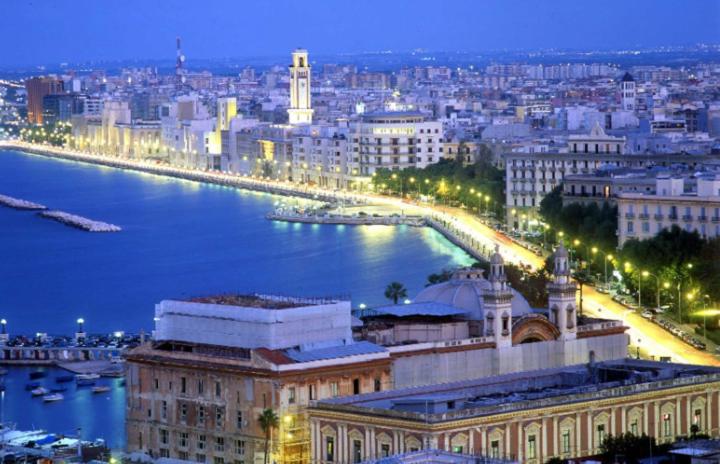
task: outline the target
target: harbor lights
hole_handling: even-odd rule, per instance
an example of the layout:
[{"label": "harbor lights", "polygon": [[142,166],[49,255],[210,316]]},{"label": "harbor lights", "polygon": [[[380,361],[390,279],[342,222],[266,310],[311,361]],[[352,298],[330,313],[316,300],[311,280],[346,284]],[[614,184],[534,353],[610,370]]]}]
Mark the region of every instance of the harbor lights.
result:
[{"label": "harbor lights", "polygon": [[75,340],[77,344],[81,344],[85,339],[86,338],[86,334],[84,331],[84,324],[85,322],[83,318],[78,318],[76,322],[77,322],[78,326],[78,329],[75,335]]},{"label": "harbor lights", "polygon": [[7,322],[4,318],[0,320],[0,344],[5,344],[9,339],[9,335],[7,332]]}]

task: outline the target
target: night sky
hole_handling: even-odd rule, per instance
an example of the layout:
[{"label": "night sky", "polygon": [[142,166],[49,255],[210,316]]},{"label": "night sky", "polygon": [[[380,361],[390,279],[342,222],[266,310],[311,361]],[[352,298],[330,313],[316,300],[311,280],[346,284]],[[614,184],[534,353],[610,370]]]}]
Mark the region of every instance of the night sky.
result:
[{"label": "night sky", "polygon": [[418,48],[434,51],[476,51],[550,48],[609,49],[691,44],[701,42],[720,43],[720,0],[322,0],[70,0],[2,0],[0,7],[1,26],[0,66],[70,61],[173,58],[175,36],[182,35],[186,56],[206,58],[241,57],[285,55],[289,49],[301,46],[320,54],[350,53],[385,50],[407,51]]}]

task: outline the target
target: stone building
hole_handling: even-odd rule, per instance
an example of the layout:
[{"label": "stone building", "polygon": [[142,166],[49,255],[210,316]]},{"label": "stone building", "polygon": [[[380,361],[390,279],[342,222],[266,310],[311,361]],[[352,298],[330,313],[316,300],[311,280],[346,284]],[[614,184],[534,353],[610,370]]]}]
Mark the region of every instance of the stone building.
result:
[{"label": "stone building", "polygon": [[661,443],[676,441],[677,437],[690,435],[692,425],[713,437],[720,435],[719,401],[720,369],[715,368],[626,359],[517,373],[453,383],[394,390],[316,402],[309,410],[311,428],[312,456],[310,462],[317,464],[360,462],[423,449],[436,449],[494,459],[503,458],[530,464],[540,464],[551,458],[574,459],[598,455],[604,438],[624,433],[647,434]]}]

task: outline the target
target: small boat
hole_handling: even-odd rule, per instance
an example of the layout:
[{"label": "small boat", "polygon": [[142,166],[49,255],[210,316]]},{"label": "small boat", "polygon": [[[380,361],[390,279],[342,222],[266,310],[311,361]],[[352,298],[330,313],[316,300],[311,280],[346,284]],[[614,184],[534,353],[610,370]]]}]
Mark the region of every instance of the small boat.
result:
[{"label": "small boat", "polygon": [[65,383],[73,381],[75,378],[75,376],[71,375],[65,375],[61,376],[57,376],[54,380],[58,383]]},{"label": "small boat", "polygon": [[47,377],[47,372],[43,371],[34,371],[29,373],[29,378],[32,380],[34,380]]},{"label": "small boat", "polygon": [[75,376],[76,384],[78,386],[86,386],[95,385],[97,379],[101,377],[97,374],[79,374]]},{"label": "small boat", "polygon": [[64,396],[60,393],[53,393],[55,394],[51,394],[43,396],[43,401],[46,402],[51,402],[60,401],[64,399]]},{"label": "small boat", "polygon": [[57,387],[53,388],[50,388],[50,392],[53,393],[61,393],[66,391],[68,389],[65,387]]},{"label": "small boat", "polygon": [[43,387],[39,387],[37,388],[32,390],[31,392],[32,396],[43,396],[48,394],[49,392],[49,390]]},{"label": "small boat", "polygon": [[40,383],[38,382],[31,382],[27,384],[26,383],[25,389],[28,391],[34,390],[40,386]]},{"label": "small boat", "polygon": [[102,393],[110,391],[110,387],[108,386],[103,385],[101,386],[96,386],[92,388],[92,392],[98,394],[98,393]]}]

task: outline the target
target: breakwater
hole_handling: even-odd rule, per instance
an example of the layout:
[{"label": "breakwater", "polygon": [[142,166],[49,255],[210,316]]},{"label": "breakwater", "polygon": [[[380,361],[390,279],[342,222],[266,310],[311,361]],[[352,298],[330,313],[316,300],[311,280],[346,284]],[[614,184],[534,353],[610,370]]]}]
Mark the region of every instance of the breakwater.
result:
[{"label": "breakwater", "polygon": [[8,206],[8,207],[21,210],[44,210],[48,208],[43,205],[25,200],[19,199],[4,195],[0,195],[0,205]]},{"label": "breakwater", "polygon": [[61,211],[52,210],[39,213],[40,216],[55,220],[64,224],[91,232],[117,232],[123,230],[118,226],[103,222],[93,220]]}]

